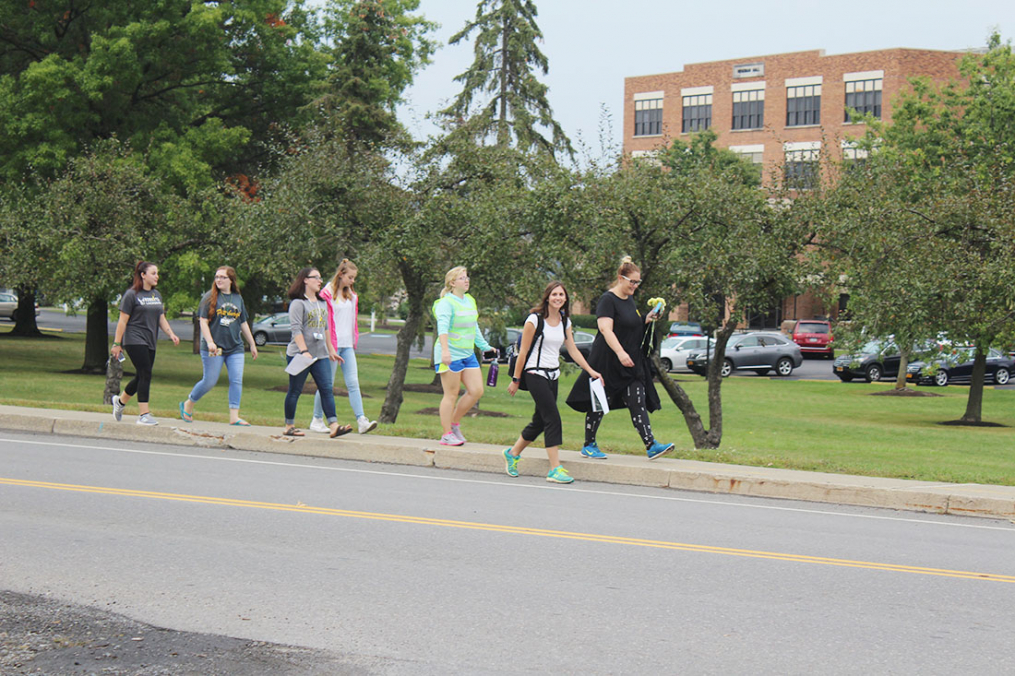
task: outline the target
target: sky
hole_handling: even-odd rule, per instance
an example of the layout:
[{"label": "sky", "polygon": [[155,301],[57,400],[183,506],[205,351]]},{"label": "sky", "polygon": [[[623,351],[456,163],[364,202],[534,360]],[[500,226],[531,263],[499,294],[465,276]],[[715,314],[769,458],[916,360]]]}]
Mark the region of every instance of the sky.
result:
[{"label": "sky", "polygon": [[[605,130],[606,141],[619,149],[623,122],[624,77],[679,71],[687,64],[820,49],[831,55],[894,48],[957,50],[983,48],[991,31],[998,30],[1005,41],[1015,38],[1015,0],[851,0],[847,2],[784,0],[766,1],[728,0],[688,2],[681,0],[536,0],[537,22],[545,38],[540,47],[549,60],[549,74],[538,78],[549,86],[549,99],[555,116],[577,148],[580,139],[595,156],[602,152],[601,130]],[[435,37],[444,45],[434,56],[433,63],[418,74],[398,115],[414,136],[421,139],[437,130],[424,116],[449,104],[461,88],[452,78],[468,69],[473,57],[471,41],[449,48],[445,42],[476,15],[477,0],[421,0],[418,12],[441,25]],[[603,109],[608,112],[609,124],[603,127]]]}]

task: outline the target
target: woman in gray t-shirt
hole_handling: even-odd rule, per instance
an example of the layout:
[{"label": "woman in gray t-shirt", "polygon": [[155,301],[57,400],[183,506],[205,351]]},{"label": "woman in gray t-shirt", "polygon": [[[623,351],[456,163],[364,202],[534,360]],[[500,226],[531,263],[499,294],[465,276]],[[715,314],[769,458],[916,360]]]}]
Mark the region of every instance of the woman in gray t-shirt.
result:
[{"label": "woman in gray t-shirt", "polygon": [[249,343],[252,359],[258,359],[258,350],[248,324],[248,316],[243,299],[239,292],[235,269],[229,266],[222,266],[216,270],[212,287],[202,298],[199,305],[198,314],[201,337],[200,349],[203,371],[203,377],[193,388],[187,399],[179,404],[180,416],[187,423],[193,422],[195,404],[217,384],[223,365],[227,369],[229,385],[228,402],[231,426],[250,426],[239,415],[245,358],[245,353],[241,336]]},{"label": "woman in gray t-shirt", "polygon": [[332,438],[349,433],[353,428],[348,425],[338,425],[333,390],[332,370],[329,361],[335,361],[339,358],[331,343],[327,318],[327,304],[317,296],[323,285],[321,274],[316,268],[301,269],[289,290],[290,305],[289,310],[292,338],[286,349],[287,364],[298,358],[309,362],[305,368],[295,375],[290,374],[288,391],[284,403],[285,425],[284,434],[288,436],[305,436],[303,432],[295,428],[295,419],[298,400],[308,375],[312,376],[319,392],[322,396],[322,405]]},{"label": "woman in gray t-shirt", "polygon": [[151,416],[149,408],[149,394],[159,327],[167,334],[176,346],[180,342],[166,319],[161,294],[155,289],[159,279],[158,267],[153,263],[142,261],[135,266],[133,286],[123,294],[120,306],[120,314],[111,351],[113,358],[121,359],[122,350],[127,352],[135,368],[137,375],[125,386],[124,392],[113,398],[112,404],[114,420],[120,421],[125,407],[130,398],[137,393],[139,414],[137,423],[143,425],[158,425],[157,421]]}]

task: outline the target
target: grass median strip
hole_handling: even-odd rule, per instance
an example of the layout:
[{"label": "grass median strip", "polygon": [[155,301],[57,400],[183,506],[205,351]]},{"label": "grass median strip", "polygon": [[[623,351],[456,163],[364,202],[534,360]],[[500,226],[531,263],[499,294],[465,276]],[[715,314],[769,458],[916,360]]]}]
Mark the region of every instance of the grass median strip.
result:
[{"label": "grass median strip", "polygon": [[[664,397],[662,410],[651,415],[655,436],[678,445],[675,457],[747,465],[946,482],[1015,485],[1015,390],[984,389],[984,418],[1009,427],[977,428],[943,426],[937,423],[958,418],[963,411],[968,390],[959,386],[935,389],[942,397],[924,398],[870,397],[892,385],[746,377],[729,379],[723,383],[724,435],[721,450],[695,451],[679,410]],[[72,373],[83,361],[84,337],[75,333],[36,339],[0,338],[0,404],[105,412],[109,409],[101,403],[104,377]],[[283,347],[269,345],[255,362],[246,356],[242,416],[253,424],[281,427],[285,384]],[[188,345],[175,346],[160,340],[152,387],[152,410],[166,424],[178,419],[177,405],[201,377],[201,362]],[[511,445],[532,414],[532,401],[524,392],[510,398],[503,377],[500,388],[488,388],[480,404],[480,417],[462,422],[469,441]],[[401,411],[396,424],[379,426],[378,434],[435,439],[439,433],[438,417],[431,412],[440,402],[439,388],[428,388],[434,374],[424,359],[411,361]],[[366,412],[372,419],[378,417],[393,362],[392,356],[359,354],[358,362]],[[615,411],[604,420],[598,439],[606,453],[644,454],[626,411]],[[583,417],[562,403],[575,375],[565,374],[559,389],[565,448],[580,448],[583,437]],[[195,419],[228,422],[226,374],[215,388],[198,403]],[[705,381],[694,375],[676,375],[703,413],[707,411]],[[305,395],[300,402],[296,423],[302,427],[309,423],[313,398]],[[353,416],[345,398],[336,397],[340,422],[350,422]],[[125,423],[133,424],[136,408],[131,404],[126,412]],[[343,387],[340,370],[335,387]],[[541,453],[532,448],[525,457]]]}]

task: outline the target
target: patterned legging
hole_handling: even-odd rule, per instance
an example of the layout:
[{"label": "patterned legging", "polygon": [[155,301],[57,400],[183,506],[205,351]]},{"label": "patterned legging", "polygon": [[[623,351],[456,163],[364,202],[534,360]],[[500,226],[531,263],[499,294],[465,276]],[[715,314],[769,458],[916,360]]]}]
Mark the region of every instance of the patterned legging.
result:
[{"label": "patterned legging", "polygon": [[[644,384],[636,380],[629,384],[622,394],[623,399],[630,412],[633,425],[639,433],[646,447],[650,447],[654,441],[652,430],[646,406],[646,394]],[[590,412],[586,413],[585,432],[585,445],[591,445],[596,443],[597,432],[604,416],[602,412]]]}]

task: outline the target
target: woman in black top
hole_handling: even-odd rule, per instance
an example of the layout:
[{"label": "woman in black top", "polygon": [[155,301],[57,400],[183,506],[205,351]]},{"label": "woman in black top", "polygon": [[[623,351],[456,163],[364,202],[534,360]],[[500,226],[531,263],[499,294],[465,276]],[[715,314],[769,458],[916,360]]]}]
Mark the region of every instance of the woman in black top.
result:
[{"label": "woman in black top", "polygon": [[119,359],[125,350],[135,367],[136,375],[127,385],[123,393],[112,399],[114,420],[120,421],[127,402],[136,392],[138,400],[139,417],[136,424],[153,426],[158,424],[149,411],[149,392],[159,327],[167,334],[176,346],[180,342],[166,319],[161,295],[155,288],[159,279],[158,267],[153,263],[142,261],[135,266],[133,286],[123,294],[120,306],[120,316],[115,332],[111,353],[113,357]]},{"label": "woman in black top", "polygon": [[[598,300],[596,312],[599,332],[593,344],[589,360],[591,367],[602,374],[609,407],[613,409],[626,406],[630,412],[633,424],[641,436],[649,459],[654,459],[672,450],[674,445],[655,441],[647,412],[660,409],[660,403],[653,384],[650,364],[640,349],[646,325],[659,319],[655,310],[643,318],[637,310],[633,296],[641,282],[641,271],[629,258],[625,256],[617,273],[616,283]],[[598,459],[607,457],[597,446],[596,435],[604,413],[593,411],[588,373],[582,372],[568,396],[567,402],[573,409],[586,412],[585,444],[581,452],[583,457]]]}]

